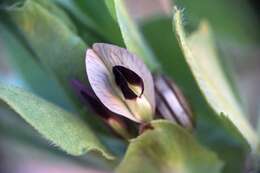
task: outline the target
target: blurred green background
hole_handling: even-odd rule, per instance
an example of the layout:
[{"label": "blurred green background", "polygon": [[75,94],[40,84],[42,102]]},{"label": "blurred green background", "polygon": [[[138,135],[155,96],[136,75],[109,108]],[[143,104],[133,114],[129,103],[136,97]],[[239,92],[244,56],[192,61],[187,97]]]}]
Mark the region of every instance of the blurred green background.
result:
[{"label": "blurred green background", "polygon": [[[168,22],[160,21],[163,15],[165,20],[171,20],[172,14],[171,7],[175,4],[184,9],[184,21],[189,29],[193,30],[201,19],[207,19],[214,30],[219,51],[223,56],[222,63],[229,68],[228,72],[234,78],[241,96],[241,100],[248,112],[249,118],[252,124],[256,127],[258,118],[260,114],[260,94],[259,90],[260,86],[260,30],[260,15],[259,2],[256,0],[198,0],[194,1],[190,0],[178,0],[174,1],[166,0],[127,0],[128,9],[135,20],[145,32],[148,36],[153,31],[149,27],[157,27],[164,26],[166,33],[158,33],[162,40],[171,27]],[[96,165],[101,165],[98,172],[109,169],[109,167],[99,159],[89,159],[89,156],[76,158],[67,155],[54,148],[37,134],[31,130],[31,128],[9,110],[0,110],[0,172],[17,173],[31,172],[38,173],[48,172],[49,173],[69,172],[80,173],[96,172]],[[55,88],[58,84],[50,77],[45,77],[40,69],[37,74],[31,74],[29,79],[24,79],[21,75],[22,71],[17,65],[12,63],[11,56],[23,56],[23,52],[18,50],[11,50],[7,48],[7,44],[16,44],[4,42],[3,37],[9,33],[4,33],[0,25],[0,81],[33,90],[25,81],[37,81],[38,75],[48,82],[39,84],[43,88]],[[48,93],[44,89],[37,92],[61,105],[69,105],[65,99],[61,101],[56,98],[64,98],[62,91],[48,89]],[[84,28],[77,24],[78,30],[82,37],[90,38],[91,32],[84,32]],[[70,0],[56,0],[55,3],[66,10],[62,4],[69,4]],[[97,15],[96,17],[100,22],[100,26],[105,25],[106,19]],[[86,9],[88,13],[95,13],[95,5]],[[76,0],[79,6],[83,8],[84,1]],[[28,62],[28,68],[39,68]],[[34,145],[30,145],[30,139],[35,138]],[[95,37],[88,42],[95,42]],[[19,129],[23,129],[21,134]],[[74,15],[68,15],[73,18]],[[114,28],[110,28],[112,32]],[[166,53],[170,50],[165,50]],[[117,38],[113,38],[117,41]]]}]

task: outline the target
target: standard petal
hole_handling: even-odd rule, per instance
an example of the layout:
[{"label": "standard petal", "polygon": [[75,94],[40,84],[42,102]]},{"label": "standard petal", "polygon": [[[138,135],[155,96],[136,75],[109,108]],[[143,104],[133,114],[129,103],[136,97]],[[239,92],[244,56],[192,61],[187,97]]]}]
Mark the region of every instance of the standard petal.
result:
[{"label": "standard petal", "polygon": [[113,68],[115,66],[122,66],[131,70],[141,77],[144,83],[144,91],[143,95],[149,102],[151,104],[152,112],[154,112],[155,108],[155,102],[154,85],[152,76],[150,72],[144,63],[136,56],[125,49],[117,46],[108,44],[100,43],[94,43],[93,48],[94,52],[100,57],[105,65],[112,74]]},{"label": "standard petal", "polygon": [[89,81],[90,84],[96,95],[101,102],[111,111],[115,113],[126,117],[127,118],[132,120],[138,122],[138,121],[131,113],[128,109],[128,108],[113,89],[112,87],[111,80],[110,81],[111,74],[108,69],[104,64],[102,61],[92,49],[88,49],[86,53],[86,69]]}]

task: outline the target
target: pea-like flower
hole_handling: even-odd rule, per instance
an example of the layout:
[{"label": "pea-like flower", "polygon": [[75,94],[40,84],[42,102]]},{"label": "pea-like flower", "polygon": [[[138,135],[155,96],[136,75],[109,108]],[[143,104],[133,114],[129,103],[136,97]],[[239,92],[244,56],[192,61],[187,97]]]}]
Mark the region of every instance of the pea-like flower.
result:
[{"label": "pea-like flower", "polygon": [[137,57],[123,48],[113,45],[101,43],[95,43],[92,48],[89,48],[86,53],[86,70],[90,85],[97,97],[104,106],[112,112],[118,115],[120,115],[139,123],[144,123],[152,121],[155,109],[155,98],[153,78],[150,72],[144,63]]},{"label": "pea-like flower", "polygon": [[131,136],[128,132],[127,124],[125,122],[123,118],[124,117],[136,122],[148,125],[153,118],[156,110],[156,114],[164,118],[177,123],[182,126],[188,129],[192,129],[194,125],[192,112],[188,104],[181,91],[173,81],[166,77],[158,74],[153,76],[144,63],[137,57],[123,48],[113,45],[102,43],[96,43],[90,48],[86,50],[86,71],[90,86],[83,85],[79,81],[75,80],[72,83],[78,93],[92,108],[96,113],[102,117],[117,134],[127,139]]}]

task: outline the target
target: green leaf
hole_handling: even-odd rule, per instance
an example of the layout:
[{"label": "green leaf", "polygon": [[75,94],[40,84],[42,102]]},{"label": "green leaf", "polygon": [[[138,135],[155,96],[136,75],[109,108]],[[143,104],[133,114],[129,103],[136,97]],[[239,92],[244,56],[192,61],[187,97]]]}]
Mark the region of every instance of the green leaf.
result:
[{"label": "green leaf", "polygon": [[137,55],[142,59],[143,59],[145,63],[149,66],[151,70],[155,70],[159,68],[159,65],[155,59],[155,57],[153,53],[149,47],[147,45],[141,33],[140,33],[138,28],[134,22],[131,18],[127,11],[124,0],[114,0],[115,4],[115,8],[117,17],[117,20],[119,24],[124,41],[126,46],[129,50]]},{"label": "green leaf", "polygon": [[116,13],[115,8],[114,0],[105,0],[106,5],[109,11],[109,12],[115,21],[117,21]]},{"label": "green leaf", "polygon": [[196,128],[195,133],[197,138],[201,143],[215,152],[218,153],[219,158],[225,163],[223,170],[224,173],[237,172],[242,172],[247,155],[249,152],[249,145],[239,131],[227,117],[223,115],[219,115],[211,109],[210,105],[207,102],[201,92],[183,55],[176,37],[169,37],[172,33],[172,18],[168,17],[161,17],[156,19],[148,20],[142,24],[142,32],[157,57],[163,68],[163,73],[168,75],[173,78],[176,83],[180,86],[192,108],[194,115],[196,118]]},{"label": "green leaf", "polygon": [[112,12],[114,8],[113,1],[111,0],[91,1],[93,0],[54,0],[61,6],[67,10],[74,22],[77,26],[80,34],[89,45],[93,44],[95,42],[107,42],[115,44],[123,47],[123,40],[120,31],[119,27],[116,22]]},{"label": "green leaf", "polygon": [[60,19],[63,23],[67,25],[67,27],[71,29],[72,31],[76,32],[77,30],[75,26],[74,25],[74,24],[66,13],[60,8],[51,0],[44,0],[46,1],[38,0],[33,0],[36,2],[41,5],[41,7],[45,8],[50,13]]},{"label": "green leaf", "polygon": [[[67,110],[76,111],[87,121],[91,123],[87,124],[92,128],[104,134],[105,129],[104,126],[104,122],[100,121],[95,115],[91,115],[86,109],[85,105],[79,104],[79,99],[74,93],[70,83],[71,79],[76,79],[87,82],[87,78],[85,68],[85,51],[87,46],[84,42],[68,25],[63,18],[51,9],[55,9],[53,4],[49,4],[45,2],[38,3],[38,0],[27,0],[22,6],[13,8],[6,11],[0,11],[0,21],[8,31],[17,40],[5,40],[6,44],[13,43],[18,46],[10,49],[11,54],[16,56],[12,57],[21,68],[26,71],[27,83],[30,79],[30,84],[35,91],[43,90],[44,92],[36,93],[46,99],[53,101]],[[63,93],[70,97],[66,100],[60,100],[59,93]],[[41,81],[43,76],[46,76],[43,78],[50,80]],[[14,48],[19,48],[17,51],[12,52]],[[19,55],[21,49],[25,49],[21,51],[23,54]],[[48,94],[44,95],[43,94],[47,90]],[[29,67],[33,65],[37,63],[37,66]],[[53,83],[49,83],[49,81],[53,80]],[[44,87],[44,89],[38,88],[36,87]],[[40,71],[33,73],[39,69]],[[72,104],[72,101],[77,104]],[[44,84],[40,85],[42,81]],[[59,92],[56,92],[58,88]],[[54,93],[57,95],[52,95]]]},{"label": "green leaf", "polygon": [[[92,18],[84,13],[85,10],[83,10],[79,7],[78,6],[75,1],[69,0],[55,0],[54,2],[60,7],[64,9],[70,17],[77,29],[78,33],[79,36],[89,45],[91,45],[96,42],[104,42],[105,38],[104,39],[105,36],[99,33],[101,32],[96,25]],[[100,11],[102,10],[98,10],[96,11]]]},{"label": "green leaf", "polygon": [[231,88],[226,79],[219,62],[212,37],[211,31],[207,23],[202,23],[197,31],[187,37],[185,34],[182,24],[181,17],[181,12],[175,7],[174,23],[177,36],[184,55],[187,62],[190,67],[193,74],[201,90],[207,101],[215,111],[219,114],[223,112],[236,126],[249,142],[253,150],[255,150],[257,143],[257,139],[256,135],[254,131],[247,120],[244,116],[240,106],[234,95]]},{"label": "green leaf", "polygon": [[258,31],[259,25],[257,17],[249,1],[245,0],[228,0],[230,1],[222,0],[215,1],[205,0],[200,0],[199,2],[195,1],[187,0],[173,0],[175,4],[180,7],[183,7],[185,16],[188,18],[188,25],[192,24],[193,26],[199,24],[201,20],[208,20],[214,31],[218,37],[215,38],[224,43],[228,45],[233,44],[234,46],[238,44],[249,43],[253,43],[260,38]]},{"label": "green leaf", "polygon": [[22,78],[34,93],[46,99],[59,105],[60,106],[65,107],[72,110],[71,104],[62,89],[57,80],[44,70],[41,65],[36,62],[34,56],[24,46],[15,36],[10,30],[1,23],[0,24],[0,40],[4,43],[2,48],[6,54],[3,58],[6,61],[10,62],[12,70],[21,76]]},{"label": "green leaf", "polygon": [[18,114],[28,123],[47,139],[51,141],[55,145],[59,147],[68,153],[74,155],[82,155],[89,151],[98,151],[102,153],[102,155],[111,160],[113,157],[105,148],[99,141],[95,136],[93,132],[75,115],[64,110],[22,89],[2,84],[0,84],[0,99],[10,107]]},{"label": "green leaf", "polygon": [[132,140],[125,156],[125,157],[119,166],[116,172],[123,173],[137,173],[141,172],[146,173],[170,172],[183,173],[198,173],[207,172],[210,170],[211,173],[220,173],[222,168],[223,164],[217,157],[213,152],[204,148],[198,143],[194,137],[185,130],[179,126],[168,121],[162,120],[152,121],[151,125],[153,129],[149,129],[137,138]]},{"label": "green leaf", "polygon": [[62,84],[63,87],[70,93],[71,89],[69,83],[72,78],[76,78],[80,80],[86,80],[85,75],[85,61],[84,63],[85,56],[84,56],[87,46],[76,34],[58,17],[52,13],[48,12],[50,11],[44,7],[36,2],[31,0],[27,0],[21,7],[13,8],[6,11],[2,11],[0,14],[1,18],[1,22],[6,25],[9,29],[20,41],[23,46],[29,51],[33,54],[33,57],[37,63],[41,64],[46,69],[52,72]]}]

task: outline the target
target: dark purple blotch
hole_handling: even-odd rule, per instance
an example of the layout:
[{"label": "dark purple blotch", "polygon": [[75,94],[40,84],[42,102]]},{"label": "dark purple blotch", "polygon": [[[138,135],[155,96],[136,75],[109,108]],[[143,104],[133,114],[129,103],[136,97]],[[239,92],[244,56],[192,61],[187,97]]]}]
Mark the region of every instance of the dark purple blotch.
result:
[{"label": "dark purple blotch", "polygon": [[[117,65],[113,67],[113,72],[115,79],[115,81],[118,86],[121,90],[123,94],[126,99],[134,99],[141,96],[143,94],[144,88],[144,84],[142,78],[137,74],[133,71],[125,67]],[[130,87],[129,89],[128,83],[132,85],[135,85],[141,87],[142,91],[141,91],[140,95],[136,95],[136,94]]]}]

